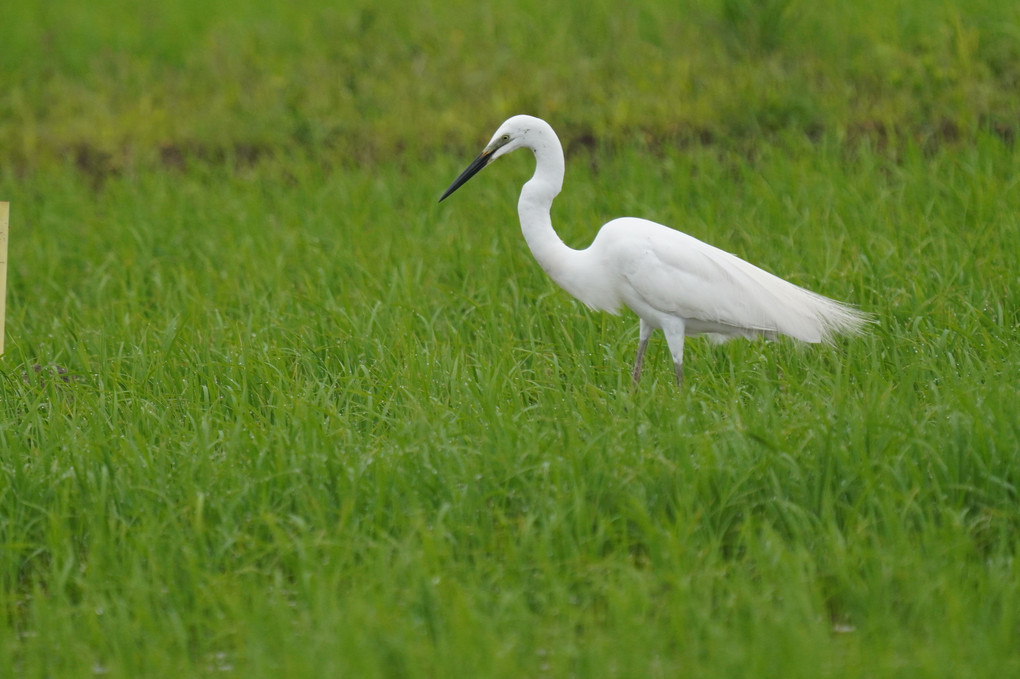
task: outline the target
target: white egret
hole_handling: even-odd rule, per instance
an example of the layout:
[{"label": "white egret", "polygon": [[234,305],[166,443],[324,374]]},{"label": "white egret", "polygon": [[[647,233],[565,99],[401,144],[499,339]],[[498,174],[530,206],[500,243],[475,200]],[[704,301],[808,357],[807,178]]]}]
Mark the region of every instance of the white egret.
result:
[{"label": "white egret", "polygon": [[631,309],[640,319],[639,343],[633,371],[633,382],[638,383],[649,338],[655,329],[663,330],[674,364],[677,383],[681,384],[685,336],[702,334],[719,343],[735,337],[774,339],[783,334],[808,343],[829,342],[836,334],[858,334],[870,317],[854,308],[792,284],[722,250],[666,226],[640,218],[619,218],[604,224],[589,247],[578,251],[561,242],[552,225],[549,209],[562,187],[565,165],[561,143],[549,124],[533,116],[517,115],[503,123],[480,154],[446,190],[441,202],[495,159],[520,148],[530,149],[536,157],[535,175],[522,187],[518,209],[523,234],[536,261],[560,287],[592,309],[618,314],[622,305]]}]

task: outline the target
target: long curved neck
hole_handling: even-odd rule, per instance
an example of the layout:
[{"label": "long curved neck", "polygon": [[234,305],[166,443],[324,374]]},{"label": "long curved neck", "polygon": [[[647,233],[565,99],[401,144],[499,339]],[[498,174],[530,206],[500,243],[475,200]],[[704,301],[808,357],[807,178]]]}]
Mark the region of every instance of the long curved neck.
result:
[{"label": "long curved neck", "polygon": [[550,213],[552,202],[561,190],[565,171],[565,163],[562,147],[552,128],[546,125],[530,131],[529,146],[536,156],[536,169],[532,178],[523,186],[518,205],[519,216],[524,237],[534,257],[549,276],[562,287],[569,289],[564,278],[568,270],[567,263],[577,252],[565,244],[558,236],[552,226]]}]

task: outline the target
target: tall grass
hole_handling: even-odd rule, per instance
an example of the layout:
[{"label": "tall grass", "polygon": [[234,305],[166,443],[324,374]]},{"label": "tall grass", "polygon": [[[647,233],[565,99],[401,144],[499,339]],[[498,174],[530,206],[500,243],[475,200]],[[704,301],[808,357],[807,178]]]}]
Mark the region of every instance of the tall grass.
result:
[{"label": "tall grass", "polygon": [[[0,363],[0,676],[759,676],[763,677],[1010,676],[1018,672],[1018,452],[1018,164],[1010,133],[1013,15],[1002,4],[787,6],[774,28],[767,4],[717,4],[499,8],[482,3],[401,10],[211,3],[142,7],[109,3],[107,13],[19,4],[0,64],[7,77],[0,136],[11,161],[0,167],[0,197],[13,201],[7,351]],[[641,388],[629,386],[637,320],[592,314],[554,287],[532,260],[516,226],[515,197],[531,161],[513,155],[439,207],[435,199],[505,114],[525,109],[548,117],[569,145],[567,181],[553,218],[565,241],[580,248],[608,218],[630,213],[673,225],[822,293],[856,303],[881,319],[868,336],[824,348],[775,343],[688,344],[687,383],[677,391],[663,342],[652,342]]]}]

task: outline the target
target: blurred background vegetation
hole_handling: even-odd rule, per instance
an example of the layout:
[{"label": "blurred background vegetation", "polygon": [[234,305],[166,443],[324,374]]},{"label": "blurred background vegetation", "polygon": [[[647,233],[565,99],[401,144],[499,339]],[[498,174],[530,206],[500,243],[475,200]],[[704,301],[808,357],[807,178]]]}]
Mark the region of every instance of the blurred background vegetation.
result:
[{"label": "blurred background vegetation", "polygon": [[471,153],[504,118],[523,111],[551,119],[570,148],[623,144],[753,143],[762,136],[788,132],[889,145],[908,139],[926,145],[970,139],[984,131],[1012,141],[1020,124],[1020,3],[983,0],[932,2],[761,0],[708,0],[552,3],[530,0],[515,3],[352,1],[183,0],[173,3],[103,0],[87,3],[53,0],[6,4],[0,54],[0,140],[5,168],[25,171],[45,164],[72,162],[91,173],[120,172],[139,166],[180,165],[192,158],[249,163],[267,154],[306,153],[332,164],[422,160],[440,152]]}]

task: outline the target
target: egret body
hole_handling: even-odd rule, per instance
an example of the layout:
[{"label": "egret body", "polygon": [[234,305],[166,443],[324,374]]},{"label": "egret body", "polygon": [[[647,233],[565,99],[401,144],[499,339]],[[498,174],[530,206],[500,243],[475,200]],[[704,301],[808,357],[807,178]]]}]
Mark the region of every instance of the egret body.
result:
[{"label": "egret body", "polygon": [[837,334],[857,334],[869,319],[867,315],[847,305],[806,290],[769,273],[729,253],[666,226],[640,218],[619,218],[604,224],[589,247],[578,251],[564,244],[552,227],[550,208],[562,187],[565,169],[562,145],[550,125],[538,118],[521,114],[504,121],[481,153],[448,188],[439,201],[446,198],[492,161],[521,147],[531,150],[536,158],[535,174],[522,188],[518,209],[523,234],[536,261],[558,285],[590,308],[617,314],[625,305],[640,318],[639,343],[633,371],[635,384],[640,378],[644,354],[652,331],[662,329],[672,357],[678,385],[682,380],[684,337],[704,334],[718,343],[736,337],[773,339],[783,334],[808,343],[828,342]]}]

